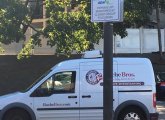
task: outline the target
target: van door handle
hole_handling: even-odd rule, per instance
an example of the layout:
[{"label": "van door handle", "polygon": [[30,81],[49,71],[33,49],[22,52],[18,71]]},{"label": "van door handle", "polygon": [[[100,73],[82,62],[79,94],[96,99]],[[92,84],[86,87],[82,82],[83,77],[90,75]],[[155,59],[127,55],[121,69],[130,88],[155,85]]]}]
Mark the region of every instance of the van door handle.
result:
[{"label": "van door handle", "polygon": [[68,98],[77,98],[77,96],[68,96]]},{"label": "van door handle", "polygon": [[82,95],[82,98],[91,98],[91,95]]}]

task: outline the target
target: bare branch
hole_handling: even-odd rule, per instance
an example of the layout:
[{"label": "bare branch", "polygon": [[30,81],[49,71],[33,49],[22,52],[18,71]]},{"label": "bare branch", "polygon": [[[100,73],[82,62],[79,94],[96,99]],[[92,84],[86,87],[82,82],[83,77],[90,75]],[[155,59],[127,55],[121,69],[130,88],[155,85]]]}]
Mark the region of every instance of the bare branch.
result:
[{"label": "bare branch", "polygon": [[30,24],[27,25],[27,24],[22,23],[23,26],[27,26],[31,28],[36,32],[43,34],[43,32],[39,30],[38,30]]}]

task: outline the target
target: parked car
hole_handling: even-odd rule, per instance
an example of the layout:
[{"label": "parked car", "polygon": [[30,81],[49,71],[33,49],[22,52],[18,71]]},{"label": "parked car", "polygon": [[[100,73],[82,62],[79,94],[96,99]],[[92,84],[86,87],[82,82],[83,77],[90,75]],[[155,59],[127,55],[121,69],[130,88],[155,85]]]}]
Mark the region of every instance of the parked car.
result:
[{"label": "parked car", "polygon": [[158,74],[157,72],[155,76],[156,78],[156,90],[157,94],[156,92],[157,96],[157,100],[165,100],[165,72],[158,72]]}]

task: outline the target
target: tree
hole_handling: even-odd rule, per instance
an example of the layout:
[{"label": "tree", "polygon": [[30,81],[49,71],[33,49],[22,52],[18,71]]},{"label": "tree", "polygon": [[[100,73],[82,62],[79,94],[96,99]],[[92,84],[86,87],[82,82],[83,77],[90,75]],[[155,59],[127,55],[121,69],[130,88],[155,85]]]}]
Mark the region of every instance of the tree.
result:
[{"label": "tree", "polygon": [[149,5],[147,0],[139,1],[141,0],[125,0],[124,3],[124,21],[121,23],[115,23],[114,26],[114,35],[120,35],[121,37],[122,38],[127,36],[126,28],[138,28],[145,25],[150,21],[149,16],[148,12],[149,14],[151,10],[151,9]]},{"label": "tree", "polygon": [[[102,28],[102,23],[93,23],[90,21],[91,13],[90,9],[91,5],[90,0],[45,0],[45,4],[46,6],[48,19],[47,23],[47,27],[43,29],[35,29],[31,23],[34,17],[34,14],[39,5],[38,3],[43,0],[35,0],[35,6],[32,10],[28,5],[30,1],[26,0],[24,3],[19,0],[1,0],[0,15],[0,42],[2,43],[9,44],[14,41],[18,42],[20,40],[24,38],[24,34],[29,26],[37,33],[32,35],[30,39],[27,44],[23,48],[17,58],[21,58],[30,54],[30,50],[34,48],[35,45],[41,45],[40,42],[41,41],[40,36],[43,36],[48,39],[48,45],[52,46],[56,46],[56,53],[61,54],[70,55],[74,51],[79,53],[88,49],[93,49],[93,44],[97,44],[102,36],[103,31]],[[149,20],[148,14],[150,10],[150,7],[147,0],[143,0],[142,2],[138,0],[125,0],[124,11],[124,22],[120,23],[114,23],[114,35],[120,35],[123,39],[123,37],[127,36],[126,28],[133,27],[131,26],[138,27],[145,25]]]},{"label": "tree", "polygon": [[24,37],[23,32],[21,29],[21,25],[22,23],[26,23],[27,20],[28,22],[28,17],[26,16],[28,13],[28,9],[23,5],[22,4],[19,0],[1,0],[0,5],[0,42],[3,43],[8,44],[15,41],[19,41],[19,39]]},{"label": "tree", "polygon": [[[80,4],[76,4],[77,10],[76,9],[68,10],[69,6],[71,8],[70,0],[65,0],[65,2],[61,2],[61,0],[53,0],[55,1],[46,0],[47,5],[46,3],[47,12],[51,14],[48,15],[50,15],[47,28],[45,28],[44,33],[48,36],[49,40],[48,39],[48,44],[52,46],[57,45],[56,47],[57,47],[56,51],[59,53],[64,53],[68,55],[70,55],[73,51],[74,50],[77,52],[85,51],[87,49],[93,49],[93,45],[94,43],[98,43],[102,35],[102,31],[100,28],[98,23],[91,23],[90,18],[90,14],[87,14],[86,9],[87,5],[89,5],[89,1],[82,1],[78,3]],[[68,7],[66,10],[66,6]]]},{"label": "tree", "polygon": [[[27,1],[21,0],[1,0],[0,5],[0,44],[2,43],[5,44],[9,44],[13,42],[19,42],[20,40],[24,40],[25,36],[24,35],[28,27],[32,27],[31,24],[32,21],[35,13],[35,11],[38,6],[38,4],[37,3],[42,0],[36,0],[36,4],[34,8],[33,9],[29,8],[28,3],[29,5],[30,0],[25,0]],[[1,53],[2,52],[4,51],[0,45]]]},{"label": "tree", "polygon": [[[93,44],[98,42],[101,37],[102,33],[102,24],[100,23],[91,23],[90,19],[91,15],[91,5],[90,0],[65,0],[65,2],[61,0],[53,0],[55,1],[46,0],[47,10],[48,14],[49,12],[50,19],[49,19],[47,28],[45,29],[45,33],[49,33],[47,35],[49,39],[48,44],[52,46],[57,45],[57,52],[60,53],[70,54],[73,50],[75,50],[79,52],[83,51],[87,49],[93,49]],[[114,24],[114,35],[119,35],[123,37],[127,36],[126,28],[133,26],[139,27],[145,24],[149,21],[148,12],[149,7],[147,3],[147,1],[143,1],[143,4],[137,0],[131,1],[133,0],[126,0],[125,3],[125,11],[124,15],[125,15],[123,23],[118,23]],[[71,8],[74,9],[70,11],[65,11],[66,6]],[[74,11],[76,8],[78,10]]]},{"label": "tree", "polygon": [[162,47],[161,37],[160,22],[160,10],[158,9],[165,9],[165,1],[163,0],[149,0],[149,4],[151,8],[156,10],[156,19],[157,23],[158,37],[159,52],[159,53],[161,57],[162,58],[163,58]]}]

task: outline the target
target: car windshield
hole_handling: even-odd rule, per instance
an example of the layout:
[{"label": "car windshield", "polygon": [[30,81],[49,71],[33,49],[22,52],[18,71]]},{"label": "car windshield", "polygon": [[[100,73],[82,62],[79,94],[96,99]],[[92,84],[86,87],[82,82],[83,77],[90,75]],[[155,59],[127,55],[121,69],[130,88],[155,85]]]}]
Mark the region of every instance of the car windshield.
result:
[{"label": "car windshield", "polygon": [[53,70],[50,70],[46,72],[41,76],[32,84],[26,89],[21,91],[22,92],[27,92],[29,90],[39,82],[41,81],[39,80],[41,80],[51,72]]}]

